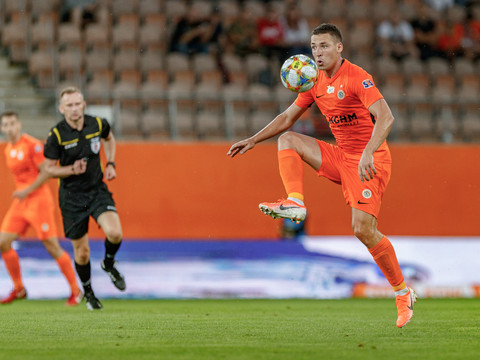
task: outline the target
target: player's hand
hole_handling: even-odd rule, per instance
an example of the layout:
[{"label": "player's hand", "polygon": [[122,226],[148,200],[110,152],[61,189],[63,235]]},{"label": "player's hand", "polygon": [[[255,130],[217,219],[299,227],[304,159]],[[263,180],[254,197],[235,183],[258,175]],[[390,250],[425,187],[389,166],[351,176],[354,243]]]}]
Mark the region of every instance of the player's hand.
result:
[{"label": "player's hand", "polygon": [[233,144],[227,153],[227,156],[234,157],[239,153],[242,154],[251,149],[255,146],[255,143],[250,139],[246,139]]},{"label": "player's hand", "polygon": [[358,167],[358,171],[360,179],[363,183],[366,179],[366,181],[370,181],[377,173],[374,164],[374,159],[373,155],[369,154],[367,154],[364,152],[361,157],[359,163]]},{"label": "player's hand", "polygon": [[73,170],[75,175],[79,175],[85,173],[87,168],[87,163],[83,157],[82,159],[76,160],[73,165]]},{"label": "player's hand", "polygon": [[104,171],[105,179],[109,181],[115,179],[116,177],[116,171],[115,167],[111,166],[106,166]]},{"label": "player's hand", "polygon": [[15,198],[19,198],[17,199],[22,200],[24,199],[28,196],[30,192],[26,189],[22,189],[24,190],[17,190],[13,192],[12,197]]}]

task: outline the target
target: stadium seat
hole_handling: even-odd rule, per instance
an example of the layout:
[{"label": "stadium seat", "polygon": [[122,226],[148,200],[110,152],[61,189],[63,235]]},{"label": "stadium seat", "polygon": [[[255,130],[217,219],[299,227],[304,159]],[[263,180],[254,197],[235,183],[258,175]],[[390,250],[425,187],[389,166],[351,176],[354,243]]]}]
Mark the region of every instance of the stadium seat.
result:
[{"label": "stadium seat", "polygon": [[87,25],[84,31],[84,41],[87,48],[99,46],[109,46],[111,41],[111,30],[110,26],[106,26],[105,24],[99,23],[92,23]]},{"label": "stadium seat", "polygon": [[170,53],[166,54],[165,58],[166,62],[166,68],[169,74],[174,77],[176,73],[180,72],[191,71],[190,66],[190,61],[187,55],[177,52],[173,52],[175,53]]},{"label": "stadium seat", "polygon": [[423,74],[425,73],[425,69],[424,65],[419,59],[411,57],[404,59],[401,63],[401,67],[402,71],[407,78],[411,77],[409,76],[414,76],[418,74]]},{"label": "stadium seat", "polygon": [[57,59],[59,79],[62,81],[79,82],[83,74],[84,60],[84,53],[81,49],[73,48],[67,48],[58,53],[58,57]]},{"label": "stadium seat", "polygon": [[142,128],[144,136],[153,139],[168,139],[170,135],[169,132],[168,116],[164,108],[157,108],[154,106],[149,108],[142,112],[141,116],[141,120]]},{"label": "stadium seat", "polygon": [[112,44],[114,47],[117,46],[126,45],[124,44],[134,45],[138,44],[139,40],[139,18],[138,14],[133,13],[129,14],[123,14],[118,18],[118,22],[112,27]]},{"label": "stadium seat", "polygon": [[30,46],[27,41],[26,35],[29,31],[30,27],[30,13],[25,13],[15,12],[11,14],[11,19],[3,27],[2,34],[2,43],[3,47],[7,48],[10,60],[15,63],[27,63],[30,52]]},{"label": "stadium seat", "polygon": [[253,54],[246,55],[244,63],[245,65],[244,67],[246,71],[250,82],[255,83],[259,81],[262,72],[269,72],[269,64],[268,59],[264,56],[260,54],[255,53]]},{"label": "stadium seat", "polygon": [[452,73],[452,70],[446,60],[440,58],[434,57],[429,59],[428,59],[426,64],[427,70],[431,77],[434,78],[441,75],[444,75]]},{"label": "stadium seat", "polygon": [[162,14],[163,12],[163,0],[140,0],[138,4],[138,9],[139,15],[143,18],[144,18],[150,15]]},{"label": "stadium seat", "polygon": [[111,10],[114,17],[116,19],[126,14],[130,14],[137,13],[138,11],[138,0],[115,0],[113,4],[112,2]]},{"label": "stadium seat", "polygon": [[100,104],[111,104],[111,93],[113,85],[114,78],[113,71],[107,68],[93,72],[90,76],[90,78],[85,87],[85,95],[87,103]]},{"label": "stadium seat", "polygon": [[83,36],[82,32],[78,26],[70,23],[62,23],[57,28],[57,38],[56,42],[59,47],[66,46],[75,46],[79,47],[83,45]]},{"label": "stadium seat", "polygon": [[218,69],[217,61],[211,54],[207,54],[199,53],[201,54],[196,54],[193,56],[192,63],[193,69],[197,77],[200,77],[204,72],[209,71],[213,71]]},{"label": "stadium seat", "polygon": [[166,50],[166,43],[165,39],[167,38],[167,22],[165,16],[162,14],[152,13],[154,14],[145,15],[143,24],[140,28],[139,34],[140,44],[147,47],[151,44],[154,45],[161,46],[164,51]]},{"label": "stadium seat", "polygon": [[463,139],[466,141],[476,141],[476,142],[480,141],[480,111],[478,105],[473,105],[465,107],[462,113],[462,115]]},{"label": "stadium seat", "polygon": [[433,103],[439,106],[450,106],[456,102],[457,100],[456,80],[454,75],[448,74],[434,76],[432,90],[431,94]]},{"label": "stadium seat", "polygon": [[456,77],[459,79],[463,77],[465,75],[471,76],[475,76],[476,74],[476,70],[473,61],[470,60],[462,57],[458,57],[453,60],[454,68]]},{"label": "stadium seat", "polygon": [[53,45],[55,41],[56,28],[56,24],[58,20],[55,13],[48,13],[40,15],[36,22],[31,25],[30,32],[30,43],[33,49],[34,48],[41,45]]},{"label": "stadium seat", "polygon": [[[372,3],[371,5],[372,0],[357,0],[352,2],[351,2],[347,8],[346,16],[349,21],[354,22],[358,20],[367,20],[371,23],[372,9]],[[367,36],[369,35],[364,35]]]},{"label": "stadium seat", "polygon": [[114,99],[124,102],[126,100],[132,103],[140,103],[139,94],[138,96],[141,80],[141,73],[137,70],[133,69],[129,69],[120,71],[118,81],[114,82],[112,89],[112,92]]},{"label": "stadium seat", "polygon": [[113,65],[113,69],[115,72],[117,74],[125,70],[135,70],[139,69],[140,59],[140,51],[136,45],[122,45],[113,55],[112,61]]},{"label": "stadium seat", "polygon": [[436,132],[436,122],[434,108],[431,104],[426,103],[420,104],[410,105],[409,110],[410,118],[411,138],[418,141],[438,141],[438,135]]},{"label": "stadium seat", "polygon": [[458,104],[478,104],[480,97],[480,77],[469,74],[464,74],[460,79],[459,87],[458,92]]},{"label": "stadium seat", "polygon": [[174,20],[177,19],[187,13],[187,6],[185,2],[176,0],[166,0],[164,4],[166,18]]},{"label": "stadium seat", "polygon": [[111,70],[112,54],[110,48],[108,44],[102,45],[96,44],[91,50],[86,53],[85,58],[85,71],[88,73],[96,72],[100,70]]},{"label": "stadium seat", "polygon": [[420,103],[428,103],[430,100],[430,95],[431,89],[429,76],[426,74],[412,74],[409,79],[406,90],[406,98],[408,102],[413,104]]},{"label": "stadium seat", "polygon": [[61,0],[44,0],[38,1],[32,0],[30,6],[31,13],[34,18],[36,18],[43,14],[58,11],[58,8],[59,10],[61,4]]},{"label": "stadium seat", "polygon": [[54,61],[55,49],[52,47],[41,47],[31,53],[28,63],[28,69],[30,74],[35,80],[37,86],[43,89],[54,88],[56,84],[56,75],[54,71]]}]

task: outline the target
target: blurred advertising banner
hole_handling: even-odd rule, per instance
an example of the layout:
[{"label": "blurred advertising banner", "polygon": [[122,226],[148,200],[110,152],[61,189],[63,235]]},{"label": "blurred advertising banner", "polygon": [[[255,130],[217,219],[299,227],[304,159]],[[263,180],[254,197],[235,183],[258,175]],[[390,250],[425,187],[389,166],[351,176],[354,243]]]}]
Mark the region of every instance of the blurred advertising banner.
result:
[{"label": "blurred advertising banner", "polygon": [[[103,241],[91,241],[92,284],[97,296],[103,298],[302,298],[326,299],[356,297],[393,297],[393,293],[365,247],[352,236],[312,237],[305,236],[292,240],[252,240],[192,241],[188,240],[160,241],[125,240],[118,254],[119,268],[126,278],[127,288],[125,292],[120,292],[111,284],[109,277],[100,269],[100,262],[103,257],[104,247]],[[392,237],[389,238],[394,246],[407,283],[414,288],[421,297],[479,297],[480,249],[480,238],[448,237]],[[18,241],[14,244],[19,255],[24,283],[30,299],[64,298],[68,296],[68,287],[56,264],[38,241]],[[0,268],[0,296],[7,295],[13,285],[3,264]],[[72,255],[71,244],[66,240],[60,243]]]}]

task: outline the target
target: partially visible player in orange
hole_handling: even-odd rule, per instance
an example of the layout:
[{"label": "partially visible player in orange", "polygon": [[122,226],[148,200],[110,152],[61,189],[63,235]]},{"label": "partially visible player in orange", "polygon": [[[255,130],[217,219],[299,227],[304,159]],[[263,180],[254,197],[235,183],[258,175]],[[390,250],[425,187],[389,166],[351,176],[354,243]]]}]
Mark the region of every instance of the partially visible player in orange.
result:
[{"label": "partially visible player in orange", "polygon": [[298,95],[295,101],[264,128],[251,137],[233,144],[227,154],[232,157],[252,149],[258,143],[286,131],[311,105],[316,104],[328,121],[332,132],[336,140],[336,146],[305,135],[287,131],[278,138],[278,157],[280,173],[288,198],[274,203],[263,203],[259,205],[260,210],[274,218],[280,217],[300,222],[305,219],[307,211],[304,201],[303,176],[303,161],[311,166],[319,176],[323,176],[342,186],[343,193],[347,203],[352,209],[352,226],[354,234],[367,248],[395,292],[398,315],[396,325],[401,328],[408,323],[413,315],[413,305],[417,298],[415,292],[406,285],[391,242],[377,228],[377,219],[383,194],[390,178],[391,170],[391,158],[386,139],[391,129],[394,119],[389,107],[374,83],[371,75],[342,57],[343,45],[341,32],[334,24],[322,24],[313,30],[311,37],[311,48],[314,59],[319,68],[319,78],[312,89]]},{"label": "partially visible player in orange", "polygon": [[71,289],[71,295],[65,304],[72,306],[79,304],[83,297],[82,293],[77,284],[71,259],[68,253],[62,249],[58,241],[58,234],[55,222],[54,211],[54,199],[50,190],[45,182],[49,177],[41,170],[44,159],[42,142],[26,134],[21,134],[21,124],[16,113],[11,111],[0,114],[1,130],[7,137],[9,141],[5,149],[6,161],[9,168],[14,176],[16,188],[13,194],[13,201],[2,222],[0,233],[0,252],[13,282],[14,288],[9,295],[0,301],[3,305],[18,299],[26,298],[27,294],[22,279],[18,254],[11,246],[12,242],[30,226],[34,229],[38,237],[43,243],[50,255],[54,258],[65,277]]}]

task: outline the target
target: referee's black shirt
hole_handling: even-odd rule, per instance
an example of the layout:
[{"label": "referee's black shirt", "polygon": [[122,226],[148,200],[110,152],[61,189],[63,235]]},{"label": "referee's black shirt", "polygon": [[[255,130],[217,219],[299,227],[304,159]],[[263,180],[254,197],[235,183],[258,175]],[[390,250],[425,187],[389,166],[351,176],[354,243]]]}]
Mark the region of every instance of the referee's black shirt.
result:
[{"label": "referee's black shirt", "polygon": [[57,123],[50,131],[44,147],[44,154],[47,159],[59,160],[60,166],[72,165],[76,160],[85,158],[87,162],[87,168],[85,173],[78,175],[73,175],[60,179],[60,185],[62,189],[73,191],[87,191],[91,190],[102,183],[103,179],[103,173],[99,156],[101,144],[101,138],[106,138],[110,132],[110,124],[104,119],[85,115],[83,129],[79,131],[69,126],[65,119]]}]

